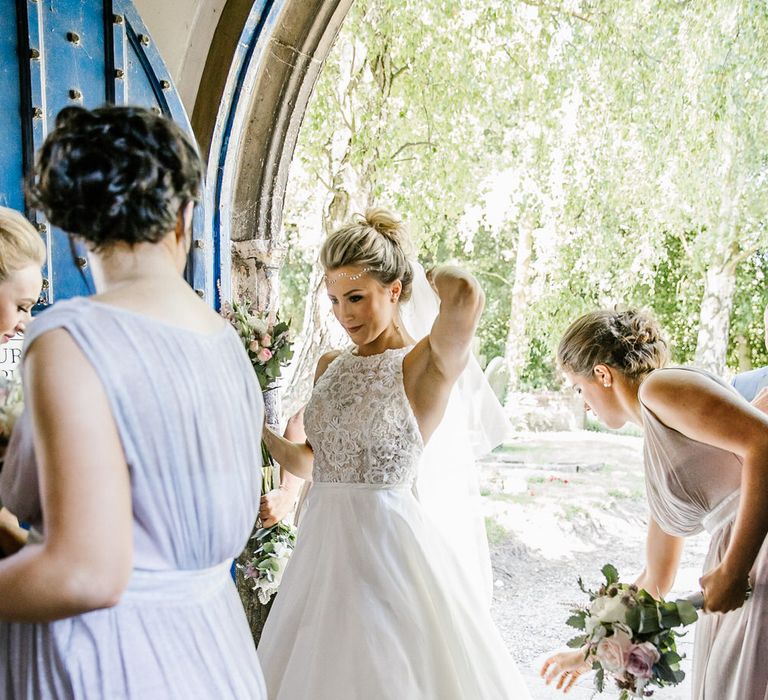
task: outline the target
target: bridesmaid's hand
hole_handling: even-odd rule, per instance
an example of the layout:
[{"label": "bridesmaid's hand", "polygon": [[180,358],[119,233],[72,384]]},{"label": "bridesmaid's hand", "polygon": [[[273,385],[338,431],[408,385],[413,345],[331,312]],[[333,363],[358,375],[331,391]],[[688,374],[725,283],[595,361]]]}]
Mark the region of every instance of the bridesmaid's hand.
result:
[{"label": "bridesmaid's hand", "polygon": [[554,654],[545,661],[539,673],[547,685],[557,680],[556,688],[567,694],[581,675],[591,669],[591,665],[585,660],[585,649],[580,649],[573,651],[567,651]]},{"label": "bridesmaid's hand", "polygon": [[708,572],[699,580],[704,596],[704,611],[724,613],[740,608],[744,604],[749,586],[748,576],[734,573],[729,567],[725,567],[721,564]]},{"label": "bridesmaid's hand", "polygon": [[19,526],[18,521],[14,515],[4,508],[0,508],[0,557],[11,556],[20,550],[26,543],[28,532]]}]

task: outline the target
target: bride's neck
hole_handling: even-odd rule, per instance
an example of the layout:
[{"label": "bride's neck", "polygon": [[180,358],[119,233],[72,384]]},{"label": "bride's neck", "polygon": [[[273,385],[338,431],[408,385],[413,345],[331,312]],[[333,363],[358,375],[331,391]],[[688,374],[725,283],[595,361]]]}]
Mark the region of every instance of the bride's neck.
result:
[{"label": "bride's neck", "polygon": [[373,341],[364,345],[358,345],[357,354],[361,356],[367,356],[379,354],[389,349],[396,349],[406,347],[415,343],[415,340],[406,332],[400,319],[397,316],[388,327]]}]

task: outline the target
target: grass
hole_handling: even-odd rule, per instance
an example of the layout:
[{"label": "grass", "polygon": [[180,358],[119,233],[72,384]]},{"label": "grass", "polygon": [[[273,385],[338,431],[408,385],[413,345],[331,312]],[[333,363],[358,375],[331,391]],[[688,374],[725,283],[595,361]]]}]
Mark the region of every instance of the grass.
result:
[{"label": "grass", "polygon": [[534,497],[527,492],[523,493],[517,493],[513,494],[501,493],[495,493],[490,495],[491,499],[510,503],[523,504],[527,504],[531,503]]},{"label": "grass", "polygon": [[601,422],[594,418],[591,414],[587,414],[585,425],[585,430],[592,432],[639,437],[643,437],[643,431],[638,427],[629,423],[617,430],[606,428]]},{"label": "grass", "polygon": [[565,520],[572,521],[585,516],[589,517],[589,511],[582,507],[571,504],[562,504],[563,513]]},{"label": "grass", "polygon": [[618,500],[623,499],[633,500],[634,501],[641,500],[644,496],[643,492],[638,488],[630,490],[626,489],[610,489],[607,491],[607,495]]},{"label": "grass", "polygon": [[505,528],[493,517],[486,517],[485,520],[486,531],[489,543],[492,546],[496,546],[504,542],[509,536],[509,531]]}]

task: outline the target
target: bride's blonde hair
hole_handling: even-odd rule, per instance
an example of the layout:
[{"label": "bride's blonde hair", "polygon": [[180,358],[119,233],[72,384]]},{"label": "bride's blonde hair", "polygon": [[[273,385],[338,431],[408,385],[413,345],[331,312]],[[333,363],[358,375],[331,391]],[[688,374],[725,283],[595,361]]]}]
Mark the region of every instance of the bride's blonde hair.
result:
[{"label": "bride's blonde hair", "polygon": [[20,213],[12,209],[0,206],[0,282],[4,281],[15,271],[32,264],[42,266],[46,257],[46,249],[39,233],[29,221]]},{"label": "bride's blonde hair", "polygon": [[395,214],[385,208],[373,207],[367,209],[364,215],[356,214],[351,222],[334,231],[324,242],[320,252],[320,261],[327,272],[343,267],[352,266],[368,268],[367,273],[385,286],[399,279],[402,284],[401,301],[407,301],[411,296],[413,277],[413,270],[407,258],[413,251],[413,246],[405,225]]}]

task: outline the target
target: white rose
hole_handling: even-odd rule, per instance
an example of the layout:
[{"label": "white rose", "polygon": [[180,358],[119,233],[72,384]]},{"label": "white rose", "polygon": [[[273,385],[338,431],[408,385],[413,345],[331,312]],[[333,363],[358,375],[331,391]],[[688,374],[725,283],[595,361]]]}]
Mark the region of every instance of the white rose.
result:
[{"label": "white rose", "polygon": [[282,559],[286,558],[289,553],[289,549],[287,545],[279,541],[274,543],[274,553],[278,559]]},{"label": "white rose", "polygon": [[621,597],[618,595],[614,597],[601,597],[595,600],[590,610],[590,614],[596,617],[601,623],[626,623],[627,607],[621,602]]}]

